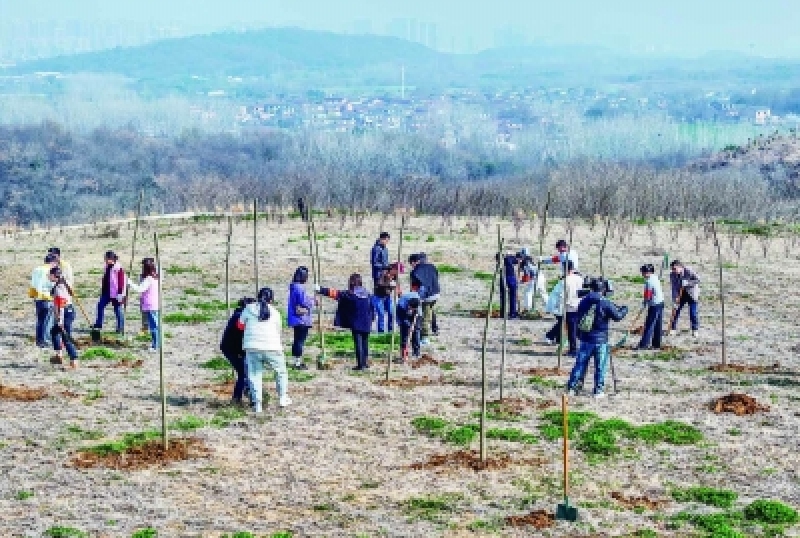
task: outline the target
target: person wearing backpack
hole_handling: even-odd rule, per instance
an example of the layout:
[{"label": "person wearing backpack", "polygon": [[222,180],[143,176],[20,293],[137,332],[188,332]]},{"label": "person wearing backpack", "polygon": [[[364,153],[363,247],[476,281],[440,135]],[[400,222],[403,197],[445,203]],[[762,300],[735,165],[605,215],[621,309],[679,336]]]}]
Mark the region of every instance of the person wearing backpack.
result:
[{"label": "person wearing backpack", "polygon": [[315,285],[315,292],[338,302],[334,324],[340,327],[350,329],[353,337],[357,365],[352,370],[357,371],[362,371],[369,368],[369,338],[375,314],[375,310],[371,295],[363,286],[361,274],[355,273],[350,275],[348,282],[348,290],[342,291],[331,288],[325,288]]},{"label": "person wearing backpack", "polygon": [[663,325],[664,297],[659,279],[652,264],[646,264],[641,267],[640,271],[645,280],[643,295],[643,307],[647,309],[647,313],[642,336],[638,348],[642,350],[651,349],[660,349]]},{"label": "person wearing backpack", "polygon": [[49,272],[49,279],[53,286],[50,294],[53,298],[54,316],[54,324],[51,330],[51,335],[54,349],[56,353],[51,359],[51,364],[63,364],[62,352],[65,347],[70,360],[69,368],[74,369],[78,367],[78,354],[72,335],[72,325],[75,319],[75,313],[72,301],[73,292],[63,275],[62,270],[58,267],[52,267]]},{"label": "person wearing backpack", "polygon": [[255,302],[255,299],[249,298],[242,298],[238,303],[237,307],[229,319],[222,336],[219,348],[223,355],[231,365],[235,372],[237,377],[234,386],[231,403],[242,405],[242,396],[247,392],[250,398],[250,387],[245,359],[246,355],[243,346],[243,340],[244,334],[237,324],[243,311],[246,306]]},{"label": "person wearing backpack", "polygon": [[308,369],[303,360],[304,346],[312,326],[312,312],[317,299],[311,294],[307,293],[304,286],[308,280],[308,267],[300,266],[295,271],[292,282],[289,287],[289,291],[287,311],[287,325],[293,329],[292,355],[294,360],[293,369],[298,370]]},{"label": "person wearing backpack", "polygon": [[279,407],[283,408],[289,406],[292,402],[288,395],[288,373],[281,340],[282,321],[280,313],[272,304],[274,297],[273,291],[267,287],[258,290],[257,302],[245,306],[236,325],[244,332],[242,347],[246,354],[247,376],[250,384],[252,408],[255,413],[263,413],[262,377],[265,365],[269,366],[275,373],[276,390],[279,398]]},{"label": "person wearing backpack", "polygon": [[585,375],[589,361],[594,357],[595,363],[594,397],[599,398],[604,398],[604,382],[606,369],[609,361],[610,347],[608,341],[609,325],[610,321],[620,321],[628,314],[628,308],[624,306],[618,307],[605,297],[606,283],[603,279],[592,279],[589,283],[589,293],[581,300],[577,311],[578,327],[578,334],[580,345],[576,357],[576,361],[567,384],[567,393],[572,396],[576,395],[578,386]]}]

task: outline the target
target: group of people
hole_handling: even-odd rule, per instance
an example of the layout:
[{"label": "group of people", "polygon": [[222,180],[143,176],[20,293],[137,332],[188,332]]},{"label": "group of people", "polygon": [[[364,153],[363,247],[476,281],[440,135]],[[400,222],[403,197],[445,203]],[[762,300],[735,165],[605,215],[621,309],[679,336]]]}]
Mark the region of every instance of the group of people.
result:
[{"label": "group of people", "polygon": [[[74,290],[74,275],[71,264],[62,258],[59,247],[53,247],[48,250],[43,263],[32,271],[29,296],[34,302],[36,317],[36,345],[41,348],[52,347],[55,353],[51,358],[52,364],[63,364],[63,354],[65,350],[69,358],[69,368],[78,368],[78,354],[72,334],[72,327],[76,318],[75,304],[78,300]],[[95,322],[90,328],[98,330],[103,327],[105,310],[110,303],[113,307],[116,319],[116,333],[124,333],[125,313],[124,309],[129,289],[140,293],[140,307],[142,314],[143,330],[151,334],[151,352],[158,349],[158,274],[154,258],[143,258],[141,276],[139,285],[130,282],[115,253],[109,250],[104,257],[105,261],[100,284],[100,297],[97,305]]]}]

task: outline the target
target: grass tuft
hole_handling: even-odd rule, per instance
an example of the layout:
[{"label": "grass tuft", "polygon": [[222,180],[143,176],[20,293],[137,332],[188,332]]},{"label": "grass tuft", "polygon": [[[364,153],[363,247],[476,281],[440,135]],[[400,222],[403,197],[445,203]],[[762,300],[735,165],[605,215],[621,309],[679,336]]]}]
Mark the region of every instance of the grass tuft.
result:
[{"label": "grass tuft", "polygon": [[800,520],[798,513],[795,509],[779,501],[762,499],[754,501],[745,508],[743,512],[744,516],[747,520],[767,524],[795,524]]},{"label": "grass tuft", "polygon": [[725,509],[731,508],[739,496],[736,492],[729,490],[722,490],[709,487],[698,486],[684,489],[676,489],[671,492],[673,499],[678,502],[694,502]]}]

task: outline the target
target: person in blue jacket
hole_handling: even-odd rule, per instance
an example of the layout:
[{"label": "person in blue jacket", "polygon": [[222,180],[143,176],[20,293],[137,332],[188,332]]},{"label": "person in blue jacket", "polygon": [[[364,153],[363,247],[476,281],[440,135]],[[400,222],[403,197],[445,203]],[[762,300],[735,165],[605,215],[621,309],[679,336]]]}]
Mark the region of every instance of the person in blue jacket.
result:
[{"label": "person in blue jacket", "polygon": [[505,314],[506,303],[508,303],[508,319],[515,319],[519,317],[517,299],[518,290],[517,267],[522,260],[522,253],[503,255],[505,279],[500,278],[500,314],[502,318]]},{"label": "person in blue jacket", "polygon": [[306,371],[307,367],[303,360],[303,354],[304,346],[312,326],[312,311],[316,301],[313,294],[307,293],[304,287],[308,280],[308,267],[302,266],[296,269],[292,282],[289,287],[289,293],[287,311],[287,324],[293,331],[292,355],[294,359],[293,369]]},{"label": "person in blue jacket", "polygon": [[369,338],[373,322],[375,318],[375,310],[371,295],[363,286],[363,281],[360,274],[354,273],[349,278],[347,291],[340,291],[333,288],[325,288],[315,285],[315,291],[338,302],[337,310],[335,316],[335,325],[344,328],[350,329],[353,337],[357,364],[352,370],[361,371],[369,369]]},{"label": "person in blue jacket", "polygon": [[418,292],[413,289],[402,294],[398,299],[396,309],[396,318],[400,328],[401,346],[401,358],[400,362],[405,363],[408,359],[408,353],[409,339],[411,345],[413,357],[419,359],[421,344],[421,333],[422,315],[421,300]]},{"label": "person in blue jacket", "polygon": [[250,386],[247,374],[247,369],[245,361],[245,352],[243,348],[243,331],[239,329],[237,323],[242,312],[247,305],[255,302],[255,299],[242,297],[227,324],[222,336],[219,348],[223,355],[228,361],[236,373],[237,378],[234,385],[232,398],[232,402],[236,404],[241,404],[243,395],[246,392],[250,396]]},{"label": "person in blue jacket", "polygon": [[[593,395],[597,398],[605,397],[604,388],[605,373],[609,360],[610,346],[608,342],[609,325],[610,321],[620,322],[627,314],[629,309],[625,306],[618,307],[605,297],[606,283],[603,279],[592,279],[589,283],[589,292],[579,303],[577,314],[578,326],[578,334],[580,342],[575,364],[572,370],[567,386],[568,394],[574,396],[585,375],[588,364],[591,358],[595,358],[595,375]],[[582,329],[585,319],[592,322],[588,331]]]}]

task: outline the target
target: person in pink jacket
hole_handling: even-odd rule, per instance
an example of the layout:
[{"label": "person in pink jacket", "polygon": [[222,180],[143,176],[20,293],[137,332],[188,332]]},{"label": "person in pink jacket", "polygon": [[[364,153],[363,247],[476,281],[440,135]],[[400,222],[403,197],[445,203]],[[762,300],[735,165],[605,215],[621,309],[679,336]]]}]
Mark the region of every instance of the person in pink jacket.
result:
[{"label": "person in pink jacket", "polygon": [[97,306],[97,314],[96,321],[93,328],[98,329],[102,329],[104,318],[104,311],[110,302],[113,306],[116,319],[116,332],[120,334],[124,332],[124,311],[123,307],[125,299],[126,283],[127,279],[124,270],[118,260],[118,256],[112,251],[105,252],[105,265],[101,285],[101,296]]},{"label": "person in pink jacket", "polygon": [[137,285],[129,281],[128,288],[140,294],[140,308],[147,321],[152,343],[150,350],[154,352],[158,350],[159,342],[158,338],[159,316],[159,277],[154,258],[145,258],[142,262],[142,270],[143,280]]}]

